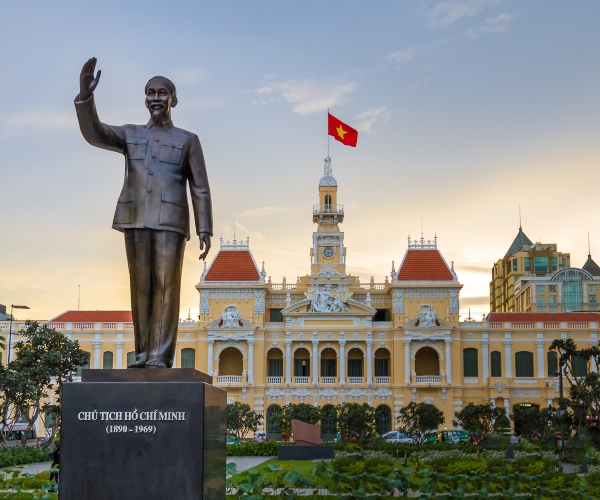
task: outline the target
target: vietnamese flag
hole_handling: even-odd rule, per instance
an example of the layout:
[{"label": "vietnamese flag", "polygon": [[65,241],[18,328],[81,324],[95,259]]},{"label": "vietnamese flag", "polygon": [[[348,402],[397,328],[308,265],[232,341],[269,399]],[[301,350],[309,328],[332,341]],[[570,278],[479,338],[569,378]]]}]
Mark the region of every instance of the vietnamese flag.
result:
[{"label": "vietnamese flag", "polygon": [[333,136],[338,141],[347,146],[356,147],[358,136],[358,131],[339,120],[328,112],[328,135]]}]

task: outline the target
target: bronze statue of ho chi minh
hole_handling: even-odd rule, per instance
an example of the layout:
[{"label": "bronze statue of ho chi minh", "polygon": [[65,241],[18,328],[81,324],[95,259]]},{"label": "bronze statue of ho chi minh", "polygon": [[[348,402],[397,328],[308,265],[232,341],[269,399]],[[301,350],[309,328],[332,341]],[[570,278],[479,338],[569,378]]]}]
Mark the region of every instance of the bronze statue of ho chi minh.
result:
[{"label": "bronze statue of ho chi minh", "polygon": [[204,260],[209,252],[213,232],[211,198],[204,157],[198,137],[193,133],[174,127],[171,117],[171,109],[177,105],[176,87],[170,80],[161,76],[152,77],[145,86],[145,103],[151,117],[146,125],[111,126],[101,122],[96,111],[93,94],[100,80],[101,70],[95,76],[96,58],[91,58],[83,66],[80,77],[80,93],[74,100],[82,136],[93,146],[121,153],[125,156],[124,184],[117,204],[112,227],[124,233],[130,280],[132,311],[135,340],[136,360],[129,368],[171,368],[174,360],[180,302],[181,278],[185,244],[190,237],[187,186],[189,184],[196,228],[200,241],[200,259]]}]

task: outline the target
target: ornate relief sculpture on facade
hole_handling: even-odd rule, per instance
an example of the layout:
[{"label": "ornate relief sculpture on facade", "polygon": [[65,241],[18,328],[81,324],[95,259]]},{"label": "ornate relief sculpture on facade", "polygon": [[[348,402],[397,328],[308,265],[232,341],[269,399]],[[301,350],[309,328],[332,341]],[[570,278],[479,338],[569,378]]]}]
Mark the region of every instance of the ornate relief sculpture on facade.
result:
[{"label": "ornate relief sculpture on facade", "polygon": [[[308,312],[319,312],[330,313],[351,311],[347,302],[342,299],[343,290],[336,285],[313,285],[313,297],[309,306],[308,307]],[[332,296],[332,292],[336,292]]]},{"label": "ornate relief sculpture on facade", "polygon": [[236,306],[231,305],[226,307],[223,311],[221,319],[221,323],[218,325],[228,328],[237,328],[243,325],[240,320],[241,316],[240,312]]},{"label": "ornate relief sculpture on facade", "polygon": [[254,310],[256,317],[265,313],[265,291],[255,291],[254,294]]},{"label": "ornate relief sculpture on facade", "polygon": [[415,324],[415,326],[419,326],[427,328],[431,328],[435,326],[440,326],[435,309],[428,305],[421,305],[419,308],[419,318]]}]

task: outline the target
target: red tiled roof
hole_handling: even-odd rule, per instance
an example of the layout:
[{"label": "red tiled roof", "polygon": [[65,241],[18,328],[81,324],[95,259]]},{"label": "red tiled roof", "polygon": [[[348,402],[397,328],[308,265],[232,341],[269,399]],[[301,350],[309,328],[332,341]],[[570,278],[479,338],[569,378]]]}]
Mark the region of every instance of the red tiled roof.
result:
[{"label": "red tiled roof", "polygon": [[453,281],[454,277],[438,250],[408,250],[405,256],[398,273],[398,281]]},{"label": "red tiled roof", "polygon": [[600,312],[568,312],[546,313],[518,312],[491,312],[487,318],[487,322],[534,322],[538,321],[543,322],[580,321],[578,322],[600,321]]},{"label": "red tiled roof", "polygon": [[104,311],[98,310],[92,311],[74,310],[64,312],[53,318],[48,322],[75,322],[79,323],[88,322],[116,322],[132,322],[132,311]]},{"label": "red tiled roof", "polygon": [[250,251],[244,250],[221,250],[215,258],[205,278],[205,281],[257,281],[260,279],[258,270],[251,255]]}]

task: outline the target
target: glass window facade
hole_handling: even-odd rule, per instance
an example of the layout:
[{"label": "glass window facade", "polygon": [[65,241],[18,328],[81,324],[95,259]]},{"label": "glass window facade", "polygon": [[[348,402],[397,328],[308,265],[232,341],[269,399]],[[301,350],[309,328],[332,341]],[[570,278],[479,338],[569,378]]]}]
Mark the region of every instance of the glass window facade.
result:
[{"label": "glass window facade", "polygon": [[573,375],[576,377],[585,377],[588,371],[587,368],[587,360],[579,356],[575,356],[573,359],[573,371],[574,371]]},{"label": "glass window facade", "polygon": [[133,351],[127,353],[127,366],[129,366],[136,362],[136,353]]},{"label": "glass window facade", "polygon": [[513,271],[517,271],[518,269],[518,262],[516,258],[512,260],[512,269]]},{"label": "glass window facade", "polygon": [[563,309],[565,312],[583,310],[582,281],[590,279],[589,275],[584,271],[576,269],[565,269],[555,274],[552,278],[553,281],[562,281],[562,295]]},{"label": "glass window facade", "polygon": [[389,360],[387,359],[375,359],[375,376],[378,377],[385,377],[389,376]]},{"label": "glass window facade", "polygon": [[113,353],[109,351],[107,351],[103,353],[103,369],[112,369],[113,367]]},{"label": "glass window facade", "polygon": [[558,268],[558,262],[557,264],[558,258],[556,257],[552,257],[552,271],[556,271]]},{"label": "glass window facade", "polygon": [[530,258],[528,257],[524,257],[524,271],[530,271]]},{"label": "glass window facade", "polygon": [[538,294],[542,294],[545,293],[545,286],[543,285],[537,285],[537,292]]},{"label": "glass window facade", "polygon": [[534,257],[534,272],[539,273],[544,272],[548,272],[549,268],[548,257]]},{"label": "glass window facade", "polygon": [[596,285],[588,285],[588,291],[591,293],[596,293]]},{"label": "glass window facade", "polygon": [[267,375],[271,377],[283,377],[283,359],[269,359],[267,369]]}]

